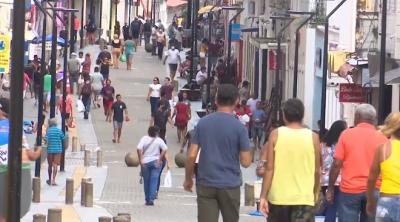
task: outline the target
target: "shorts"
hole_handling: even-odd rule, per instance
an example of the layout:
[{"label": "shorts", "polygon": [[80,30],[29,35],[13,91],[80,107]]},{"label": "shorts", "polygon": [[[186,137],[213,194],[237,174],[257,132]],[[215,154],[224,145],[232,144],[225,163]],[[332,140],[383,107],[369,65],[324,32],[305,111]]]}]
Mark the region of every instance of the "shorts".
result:
[{"label": "shorts", "polygon": [[113,124],[114,129],[122,129],[123,123],[124,122],[115,121],[114,119]]},{"label": "shorts", "polygon": [[252,128],[252,136],[255,140],[256,138],[260,140],[261,140],[265,132],[264,127],[258,127],[253,125]]},{"label": "shorts", "polygon": [[70,113],[65,113],[65,119],[69,119],[71,115]]},{"label": "shorts", "polygon": [[314,222],[315,220],[314,210],[314,206],[302,205],[277,205],[269,204],[269,209],[268,222],[288,222],[295,221],[310,222]]},{"label": "shorts", "polygon": [[58,165],[56,166],[60,165],[61,159],[61,153],[48,153],[47,156],[48,163],[54,165]]},{"label": "shorts", "polygon": [[113,101],[111,100],[104,100],[103,98],[103,106],[105,111],[111,110],[113,103]]},{"label": "shorts", "polygon": [[178,64],[171,64],[170,62],[169,67],[169,69],[171,73],[175,73],[177,70]]},{"label": "shorts", "polygon": [[44,100],[45,98],[45,101],[50,102],[51,92],[44,92],[43,95]]}]

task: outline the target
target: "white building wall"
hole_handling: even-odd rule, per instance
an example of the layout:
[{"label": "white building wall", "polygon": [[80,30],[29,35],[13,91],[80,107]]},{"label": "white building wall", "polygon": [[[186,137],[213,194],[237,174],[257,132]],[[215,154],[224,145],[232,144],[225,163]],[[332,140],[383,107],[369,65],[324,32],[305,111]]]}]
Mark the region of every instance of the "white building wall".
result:
[{"label": "white building wall", "polygon": [[304,117],[304,123],[311,127],[316,120],[313,120],[313,114],[312,110],[314,97],[315,91],[314,93],[315,67],[315,62],[316,34],[316,30],[311,28],[307,28],[305,33],[305,37],[302,38],[305,39],[306,49],[302,54],[299,54],[299,57],[304,57],[304,62],[301,71],[298,73],[301,73],[299,80],[298,93],[299,91],[299,98],[302,99],[307,110]]}]

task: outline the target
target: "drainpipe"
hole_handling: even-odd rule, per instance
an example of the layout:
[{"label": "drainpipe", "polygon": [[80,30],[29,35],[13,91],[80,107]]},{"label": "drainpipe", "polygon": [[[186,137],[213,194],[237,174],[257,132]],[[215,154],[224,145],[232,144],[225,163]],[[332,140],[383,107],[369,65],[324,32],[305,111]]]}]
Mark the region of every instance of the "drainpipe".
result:
[{"label": "drainpipe", "polygon": [[294,65],[293,84],[293,98],[297,98],[298,72],[298,66],[299,56],[298,58],[300,39],[300,29],[304,26],[313,18],[314,14],[311,14],[307,19],[302,22],[296,30],[295,39],[295,46]]},{"label": "drainpipe", "polygon": [[329,19],[346,1],[347,0],[343,0],[326,16],[325,21],[324,46],[323,67],[322,85],[321,106],[321,112],[320,119],[322,128],[323,127],[325,127],[326,113],[326,93],[327,83],[328,53],[328,47],[329,27]]}]

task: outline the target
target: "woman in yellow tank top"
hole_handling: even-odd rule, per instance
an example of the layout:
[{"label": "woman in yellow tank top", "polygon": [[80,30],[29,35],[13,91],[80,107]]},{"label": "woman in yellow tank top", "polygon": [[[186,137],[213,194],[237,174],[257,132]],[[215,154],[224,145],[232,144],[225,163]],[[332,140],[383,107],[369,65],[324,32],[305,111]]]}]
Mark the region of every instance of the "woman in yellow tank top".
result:
[{"label": "woman in yellow tank top", "polygon": [[282,107],[285,126],[280,127],[272,131],[268,141],[267,154],[267,162],[266,171],[264,175],[262,192],[260,199],[260,204],[262,212],[268,217],[268,222],[293,222],[297,221],[310,222],[315,222],[314,211],[315,201],[319,192],[320,173],[320,152],[318,135],[303,126],[302,122],[304,114],[304,106],[300,100],[296,99],[290,99],[284,103]]},{"label": "woman in yellow tank top", "polygon": [[[396,222],[400,221],[400,111],[389,115],[385,121],[385,124],[381,130],[386,136],[390,137],[390,142],[379,147],[376,152],[371,168],[368,181],[367,202],[367,212],[372,215],[376,214],[376,222]],[[381,175],[382,181],[378,203],[374,195],[375,184],[380,174]]]}]

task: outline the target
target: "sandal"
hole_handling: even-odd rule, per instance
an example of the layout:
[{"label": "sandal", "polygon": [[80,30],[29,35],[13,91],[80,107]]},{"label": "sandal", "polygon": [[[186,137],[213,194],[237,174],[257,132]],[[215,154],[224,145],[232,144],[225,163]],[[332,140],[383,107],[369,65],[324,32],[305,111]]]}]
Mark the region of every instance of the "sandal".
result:
[{"label": "sandal", "polygon": [[50,180],[46,180],[46,182],[50,187],[51,185],[51,184]]}]

